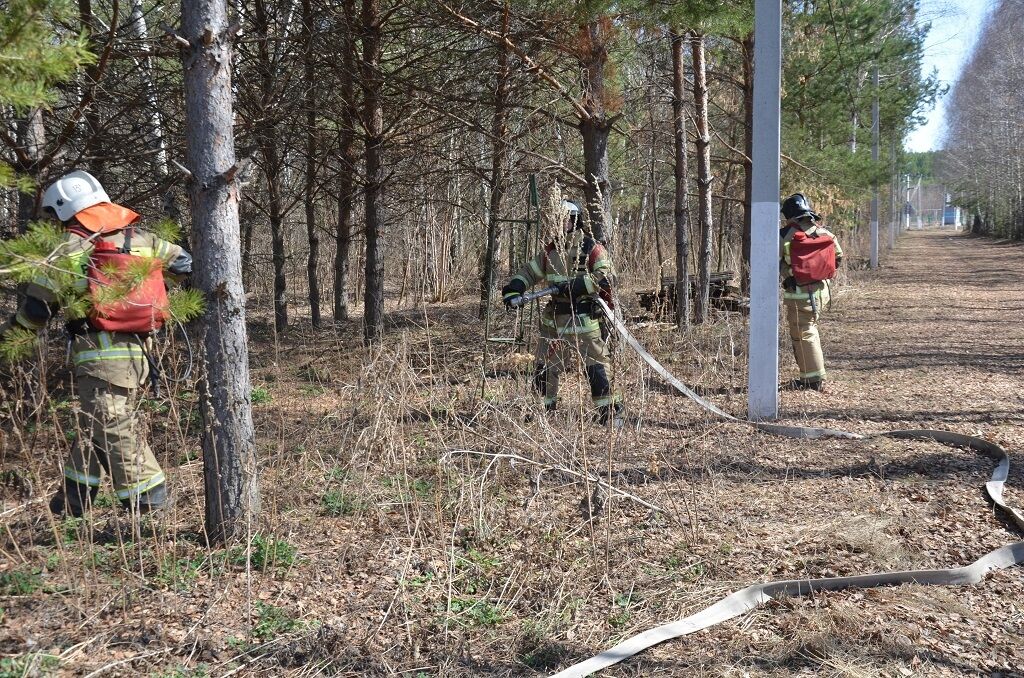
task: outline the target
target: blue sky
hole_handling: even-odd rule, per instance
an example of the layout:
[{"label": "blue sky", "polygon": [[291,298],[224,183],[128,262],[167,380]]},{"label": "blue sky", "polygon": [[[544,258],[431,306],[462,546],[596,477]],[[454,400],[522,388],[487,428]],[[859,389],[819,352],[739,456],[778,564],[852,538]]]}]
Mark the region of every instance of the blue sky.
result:
[{"label": "blue sky", "polygon": [[[932,29],[926,41],[923,65],[923,72],[928,73],[934,68],[938,70],[938,77],[945,84],[954,84],[963,65],[970,55],[985,17],[994,4],[996,0],[922,0],[920,21],[932,23]],[[941,147],[945,129],[945,100],[940,100],[934,110],[927,113],[928,123],[908,136],[906,143],[907,149],[913,151],[926,151]]]}]

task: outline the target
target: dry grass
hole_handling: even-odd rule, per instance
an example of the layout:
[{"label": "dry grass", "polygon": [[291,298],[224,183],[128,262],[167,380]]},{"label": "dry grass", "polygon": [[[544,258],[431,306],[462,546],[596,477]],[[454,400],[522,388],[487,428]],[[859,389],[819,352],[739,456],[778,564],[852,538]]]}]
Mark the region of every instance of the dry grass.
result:
[{"label": "dry grass", "polygon": [[[173,515],[159,524],[132,525],[105,504],[80,525],[52,520],[39,500],[55,488],[56,469],[66,449],[67,393],[57,377],[21,410],[5,399],[2,528],[0,651],[12,667],[48,667],[70,674],[194,676],[226,674],[472,676],[542,675],[646,628],[687,615],[755,580],[958,565],[1015,538],[992,514],[978,490],[991,469],[987,459],[920,441],[798,441],[775,438],[709,419],[655,381],[632,354],[616,352],[614,380],[628,398],[631,425],[616,435],[592,425],[584,379],[574,374],[563,378],[565,406],[552,416],[541,413],[531,393],[529,348],[492,347],[485,367],[470,299],[398,313],[385,343],[371,351],[361,347],[355,323],[319,333],[299,327],[276,337],[259,318],[253,324],[253,367],[264,508],[250,552],[207,547],[202,535],[201,469],[193,397],[183,389],[153,404],[153,438],[179,498]],[[990,436],[1014,450],[1020,442],[1021,329],[1003,315],[1018,302],[1021,275],[1009,272],[992,284],[974,285],[979,264],[1010,271],[1021,250],[977,241],[977,259],[963,260],[964,246],[935,234],[914,235],[888,267],[875,276],[855,274],[823,327],[833,386],[828,394],[784,392],[786,417],[860,431],[937,424]],[[1023,665],[1020,573],[1010,571],[982,586],[953,591],[908,588],[844,593],[778,603],[690,638],[660,646],[606,675],[840,676],[947,676],[1013,670]],[[743,410],[745,338],[739,318],[725,318],[682,337],[664,325],[644,324],[637,334],[670,369],[735,413]],[[950,272],[948,281],[930,278],[932,268]]]}]

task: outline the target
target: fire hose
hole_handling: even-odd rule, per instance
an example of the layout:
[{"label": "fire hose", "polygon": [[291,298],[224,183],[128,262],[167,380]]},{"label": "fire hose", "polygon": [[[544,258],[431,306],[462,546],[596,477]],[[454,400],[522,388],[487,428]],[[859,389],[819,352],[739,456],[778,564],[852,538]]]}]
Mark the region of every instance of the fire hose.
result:
[{"label": "fire hose", "polygon": [[[580,678],[618,663],[662,642],[699,631],[736,617],[773,599],[806,596],[817,592],[907,584],[934,585],[962,585],[980,583],[989,572],[1024,563],[1024,541],[997,548],[965,566],[945,569],[885,572],[853,576],[773,581],[746,587],[689,616],[638,634],[593,657],[557,673],[553,678]],[[750,421],[734,417],[698,395],[665,369],[635,338],[602,300],[598,300],[602,311],[621,338],[664,380],[703,409],[722,419],[751,426],[766,433],[793,438],[814,439],[827,437],[866,440],[879,437],[930,440],[951,446],[967,448],[993,458],[998,463],[984,489],[991,502],[1003,511],[1018,528],[1024,530],[1024,514],[1003,502],[1003,490],[1009,471],[1009,457],[1002,447],[983,438],[940,430],[900,430],[864,435],[823,428],[792,426]]]}]

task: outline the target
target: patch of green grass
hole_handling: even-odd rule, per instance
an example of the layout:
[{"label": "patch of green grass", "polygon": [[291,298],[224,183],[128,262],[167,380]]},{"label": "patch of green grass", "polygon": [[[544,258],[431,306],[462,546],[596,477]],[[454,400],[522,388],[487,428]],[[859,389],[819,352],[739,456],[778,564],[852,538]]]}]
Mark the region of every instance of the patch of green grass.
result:
[{"label": "patch of green grass", "polygon": [[351,493],[339,489],[326,492],[321,498],[321,502],[324,515],[335,517],[349,516],[354,514],[364,507],[363,502],[351,495]]},{"label": "patch of green grass", "polygon": [[80,540],[82,528],[84,524],[84,518],[70,516],[66,516],[62,521],[60,526],[64,543],[73,543]]},{"label": "patch of green grass", "polygon": [[303,623],[293,618],[282,608],[260,602],[256,602],[257,619],[252,631],[253,637],[262,642],[268,641],[284,633],[288,633],[303,628]]},{"label": "patch of green grass", "polygon": [[476,599],[465,597],[452,598],[450,611],[455,617],[456,622],[469,626],[494,626],[501,622],[503,617],[499,609],[488,601],[481,599]]},{"label": "patch of green grass", "polygon": [[251,401],[254,405],[267,403],[271,401],[271,395],[268,389],[263,386],[259,386],[252,389],[251,396]]},{"label": "patch of green grass", "polygon": [[[251,551],[248,557],[252,567],[259,569],[266,569],[280,567],[285,568],[294,565],[297,548],[286,541],[257,534],[251,540]],[[232,547],[225,556],[229,564],[237,566],[245,566],[247,561],[247,549],[242,546]]]},{"label": "patch of green grass", "polygon": [[38,570],[25,571],[21,570],[13,570],[0,573],[0,595],[8,596],[29,595],[43,588],[43,583],[41,575]]},{"label": "patch of green grass", "polygon": [[178,465],[181,466],[200,458],[200,450],[196,448],[188,448],[178,456]]},{"label": "patch of green grass", "polygon": [[92,502],[94,507],[99,508],[113,508],[119,503],[115,495],[108,493],[102,493],[97,495],[96,499]]},{"label": "patch of green grass", "polygon": [[304,384],[298,388],[304,394],[313,397],[322,395],[328,392],[326,388],[318,384]]},{"label": "patch of green grass", "polygon": [[0,678],[22,678],[26,676],[44,675],[56,671],[60,664],[60,657],[39,652],[34,652],[0,659]]},{"label": "patch of green grass", "polygon": [[182,591],[189,589],[197,577],[205,562],[205,558],[178,558],[172,555],[167,555],[157,563],[157,571],[153,579],[155,583],[166,589]]}]

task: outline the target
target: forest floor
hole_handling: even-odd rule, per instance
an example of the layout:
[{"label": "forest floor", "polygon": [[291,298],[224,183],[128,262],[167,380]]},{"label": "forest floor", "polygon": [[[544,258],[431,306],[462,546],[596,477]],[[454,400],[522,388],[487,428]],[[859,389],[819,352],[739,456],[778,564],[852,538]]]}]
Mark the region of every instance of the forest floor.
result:
[{"label": "forest floor", "polygon": [[[963,565],[994,548],[1022,538],[986,502],[981,491],[993,468],[989,458],[931,443],[899,439],[793,441],[710,419],[689,401],[673,395],[624,347],[617,352],[614,373],[630,414],[627,428],[615,434],[591,424],[582,378],[563,377],[563,408],[545,416],[530,391],[530,349],[493,345],[484,370],[475,307],[468,298],[394,315],[387,341],[373,351],[361,348],[357,322],[317,332],[301,327],[276,337],[260,320],[252,323],[252,358],[263,509],[249,548],[210,549],[202,536],[203,503],[194,394],[185,389],[150,403],[154,442],[178,501],[167,519],[132,526],[103,494],[91,518],[54,522],[44,499],[56,486],[70,405],[65,386],[54,390],[32,423],[15,432],[3,421],[5,482],[0,510],[0,676],[45,673],[127,676],[315,675],[543,676],[648,628],[685,616],[746,585],[769,580]],[[1024,247],[949,232],[907,233],[879,271],[846,275],[822,326],[830,382],[827,393],[782,391],[783,419],[864,433],[927,426],[984,436],[1014,453],[1024,448]],[[1011,568],[969,588],[903,587],[841,592],[773,603],[697,634],[665,643],[601,674],[611,676],[897,676],[1024,675],[1024,576]],[[745,351],[741,319],[725,316],[681,339],[667,324],[639,323],[635,333],[675,374],[736,415],[745,411]],[[1007,502],[1023,504],[1024,460],[1012,459]],[[660,511],[621,495],[602,496],[580,472],[595,474]],[[784,330],[784,371],[794,371]]]}]

